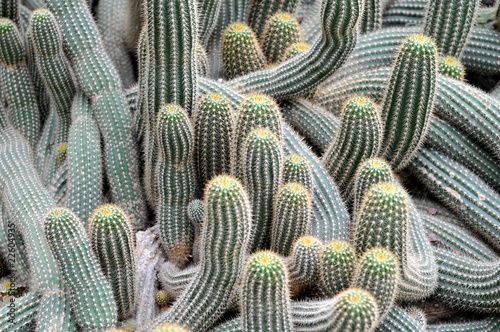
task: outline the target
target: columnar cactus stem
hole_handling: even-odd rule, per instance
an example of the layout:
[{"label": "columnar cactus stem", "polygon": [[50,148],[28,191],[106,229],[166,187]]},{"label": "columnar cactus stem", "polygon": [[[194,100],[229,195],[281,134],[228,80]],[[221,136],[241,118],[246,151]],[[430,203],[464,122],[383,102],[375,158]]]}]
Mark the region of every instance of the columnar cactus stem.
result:
[{"label": "columnar cactus stem", "polygon": [[244,331],[260,331],[265,332],[278,331],[289,332],[293,331],[293,326],[291,316],[291,304],[288,286],[288,274],[286,266],[280,257],[272,252],[262,251],[254,254],[250,257],[245,266],[242,278],[242,286],[240,298],[241,312]]},{"label": "columnar cactus stem", "polygon": [[459,58],[467,41],[469,33],[474,22],[475,14],[478,7],[481,1],[475,0],[435,0],[428,3],[423,30],[425,34],[431,37],[435,40],[441,54]]},{"label": "columnar cactus stem", "polygon": [[65,50],[71,62],[81,88],[91,101],[93,110],[103,137],[104,145],[106,173],[110,183],[112,196],[115,202],[123,208],[130,217],[132,222],[136,228],[141,228],[146,218],[145,204],[138,181],[138,164],[136,147],[132,138],[131,119],[119,77],[100,41],[97,27],[86,4],[79,0],[70,0],[62,2],[58,0],[46,0],[47,7],[55,14],[61,27],[65,43]]},{"label": "columnar cactus stem", "polygon": [[[2,88],[2,98],[6,100],[8,114],[11,121],[15,128],[29,141],[32,148],[37,146],[40,128],[40,116],[35,94],[33,88],[26,61],[26,52],[23,38],[14,22],[6,18],[0,18],[0,84]],[[14,1],[6,1],[5,6],[9,3]]]},{"label": "columnar cactus stem", "polygon": [[200,76],[207,76],[207,75],[210,70],[210,65],[207,52],[206,51],[203,45],[200,44],[200,42],[198,42],[197,41],[196,48],[197,69]]},{"label": "columnar cactus stem", "polygon": [[[260,128],[252,130],[243,145],[242,162],[241,160],[243,175],[243,184],[248,191],[252,207],[253,225],[253,237],[250,249],[254,251],[265,246],[271,234],[273,216],[272,214],[273,200],[282,182],[283,149],[282,144],[273,132],[266,128]],[[283,250],[291,244],[287,243]]]},{"label": "columnar cactus stem", "polygon": [[368,33],[380,29],[382,26],[382,16],[384,8],[383,9],[384,4],[384,0],[365,0],[364,3],[363,14],[360,20],[360,32],[364,34],[364,33]]},{"label": "columnar cactus stem", "polygon": [[164,323],[177,323],[196,331],[204,330],[211,326],[222,313],[226,307],[240,277],[251,236],[251,227],[250,206],[247,195],[237,179],[227,176],[218,176],[210,181],[205,191],[206,221],[202,233],[200,267],[190,284],[169,310],[165,312],[155,319],[149,328],[151,330]]},{"label": "columnar cactus stem", "polygon": [[19,8],[20,2],[17,0],[4,0],[0,5],[0,17],[5,18],[7,18],[13,21],[16,25],[19,24]]},{"label": "columnar cactus stem", "polygon": [[262,40],[262,49],[269,63],[272,64],[279,62],[285,55],[285,53],[291,45],[295,44],[301,41],[302,38],[299,24],[296,18],[291,14],[284,12],[278,12],[269,18],[268,22],[266,24]]},{"label": "columnar cactus stem", "polygon": [[207,1],[202,1],[200,4],[200,19],[199,40],[200,44],[203,48],[207,47],[209,41],[216,26],[222,11],[226,10],[224,0],[209,0]]},{"label": "columnar cactus stem", "polygon": [[319,256],[323,245],[319,239],[311,236],[303,236],[296,241],[292,250],[291,256],[287,258],[287,263],[290,275],[291,288],[293,292],[299,292],[303,287],[315,285],[319,277]]},{"label": "columnar cactus stem", "polygon": [[320,268],[320,281],[318,286],[319,291],[329,296],[334,296],[348,288],[351,283],[356,265],[357,260],[353,246],[349,243],[345,241],[330,241],[322,250],[320,254],[319,264]]},{"label": "columnar cactus stem", "polygon": [[[231,79],[262,69],[266,63],[265,58],[255,34],[247,24],[237,22],[228,26],[224,32],[222,39],[222,58],[225,76],[229,79]],[[243,54],[246,56],[241,56]]]},{"label": "columnar cactus stem", "polygon": [[302,184],[292,182],[284,185],[278,192],[274,199],[273,214],[271,237],[271,250],[284,256],[288,256],[295,241],[300,237],[309,233],[310,225],[310,221],[312,214],[312,200],[309,192]]},{"label": "columnar cactus stem", "polygon": [[101,203],[103,199],[102,194],[103,188],[101,150],[101,144],[99,132],[97,125],[92,116],[92,111],[89,100],[81,93],[76,93],[71,110],[72,116],[72,123],[69,134],[68,146],[67,207],[75,213],[86,226],[92,213]]},{"label": "columnar cactus stem", "polygon": [[422,35],[415,35],[405,40],[400,48],[383,103],[382,114],[382,120],[385,124],[385,132],[382,147],[382,154],[395,170],[400,170],[408,163],[424,141],[429,125],[433,108],[436,87],[437,67],[437,51],[434,42],[429,38]]},{"label": "columnar cactus stem", "polygon": [[448,57],[440,57],[438,64],[438,73],[464,82],[465,76],[465,69],[460,61],[456,58],[447,56]]},{"label": "columnar cactus stem", "polygon": [[286,157],[284,161],[283,168],[283,184],[295,182],[300,184],[311,193],[313,191],[313,187],[312,172],[310,164],[307,159],[303,156],[299,154],[291,154]]},{"label": "columnar cactus stem", "polygon": [[160,225],[160,232],[164,249],[166,250],[168,259],[178,265],[184,265],[188,260],[192,250],[193,234],[193,227],[187,218],[186,207],[193,198],[195,187],[195,181],[194,166],[192,160],[194,141],[193,130],[186,111],[177,105],[167,104],[162,107],[158,114],[155,134],[160,152],[156,166],[157,186],[159,193],[157,208],[157,221]]},{"label": "columnar cactus stem", "polygon": [[350,195],[354,182],[354,178],[356,170],[361,163],[365,160],[376,156],[379,152],[383,133],[379,114],[374,102],[369,98],[362,96],[358,96],[350,99],[343,108],[340,126],[335,139],[325,153],[323,160],[326,168],[338,185],[341,192],[347,197]]},{"label": "columnar cactus stem", "polygon": [[117,309],[111,288],[99,267],[99,263],[91,250],[91,245],[84,228],[76,215],[66,208],[54,208],[45,216],[44,232],[62,274],[65,285],[70,295],[72,308],[79,326],[88,329],[105,329],[115,325],[117,317]]},{"label": "columnar cactus stem", "polygon": [[95,210],[90,219],[89,224],[89,234],[93,251],[96,255],[101,268],[112,288],[114,297],[118,311],[118,319],[122,320],[130,315],[135,308],[136,298],[136,267],[132,227],[124,211],[115,205],[108,204],[102,206]]},{"label": "columnar cactus stem", "polygon": [[0,309],[0,330],[5,332],[24,331],[29,330],[32,326],[36,325],[35,321],[39,307],[41,296],[38,292],[31,292],[28,294],[19,298],[14,298],[15,313],[14,317],[8,314],[12,307],[5,305]]},{"label": "columnar cactus stem", "polygon": [[[300,95],[313,89],[336,71],[345,61],[355,46],[357,39],[357,22],[361,12],[361,1],[329,0],[323,0],[321,15],[322,37],[308,50],[272,69],[258,71],[238,78],[230,82],[230,86],[245,94],[252,90],[268,94],[275,98],[281,98]],[[298,81],[297,77],[302,77]]]},{"label": "columnar cactus stem", "polygon": [[219,94],[209,94],[202,97],[195,111],[194,118],[195,144],[194,159],[198,176],[198,180],[202,189],[215,175],[229,174],[231,170],[231,141],[233,134],[234,121],[233,114],[229,101],[223,96]]},{"label": "columnar cactus stem", "polygon": [[265,33],[265,28],[266,24],[271,17],[275,14],[279,12],[283,12],[290,13],[293,17],[298,6],[300,1],[296,0],[264,0],[260,1],[252,0],[249,13],[248,22],[259,38]]}]

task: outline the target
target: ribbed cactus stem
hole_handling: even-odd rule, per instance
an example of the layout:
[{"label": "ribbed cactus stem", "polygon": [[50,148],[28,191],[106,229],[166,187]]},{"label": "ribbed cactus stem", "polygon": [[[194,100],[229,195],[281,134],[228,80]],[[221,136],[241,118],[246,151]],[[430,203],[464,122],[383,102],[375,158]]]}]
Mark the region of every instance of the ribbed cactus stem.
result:
[{"label": "ribbed cactus stem", "polygon": [[310,226],[310,222],[312,215],[312,200],[309,191],[301,184],[292,182],[284,185],[278,192],[274,200],[271,239],[271,250],[284,256],[288,256],[294,244],[298,238],[309,233]]},{"label": "ribbed cactus stem", "polygon": [[196,54],[197,66],[198,74],[201,76],[207,76],[207,75],[210,70],[210,63],[209,61],[207,52],[203,46],[199,41],[196,45]]},{"label": "ribbed cactus stem", "polygon": [[123,210],[116,205],[106,204],[95,210],[90,219],[89,224],[89,234],[93,251],[96,256],[102,270],[112,288],[114,297],[118,311],[118,319],[122,320],[130,315],[135,308],[136,298],[136,269],[134,241],[131,224]]},{"label": "ribbed cactus stem", "polygon": [[369,98],[362,96],[352,97],[342,109],[341,124],[334,141],[325,153],[323,160],[326,168],[338,185],[340,190],[348,197],[354,184],[354,178],[357,167],[365,160],[374,157],[379,153],[382,137],[382,125],[380,120],[380,116],[374,102]]},{"label": "ribbed cactus stem", "polygon": [[360,33],[368,33],[380,29],[382,26],[382,17],[384,8],[384,0],[365,0],[364,2],[363,15],[361,15],[360,24]]},{"label": "ribbed cactus stem", "polygon": [[[254,224],[253,229],[253,239],[251,245],[251,252],[266,245],[271,234],[273,215],[272,216],[273,200],[282,182],[283,149],[282,144],[273,132],[266,128],[258,128],[251,131],[243,145],[242,161],[243,179],[243,184],[249,193],[252,209],[253,220]],[[286,244],[280,241],[279,245],[283,245],[283,252],[289,248],[290,243],[285,240]],[[303,226],[298,226],[297,232],[302,233],[299,229],[303,228]],[[305,223],[303,219],[301,223]]]},{"label": "ribbed cactus stem", "polygon": [[312,192],[313,188],[312,172],[310,164],[307,159],[303,156],[299,154],[291,154],[286,157],[283,164],[283,183],[298,183],[302,185],[310,192]]},{"label": "ribbed cactus stem", "polygon": [[204,48],[207,46],[214,30],[216,28],[219,17],[222,13],[222,12],[230,8],[225,8],[223,0],[208,0],[200,2],[200,22],[199,37],[200,45]]},{"label": "ribbed cactus stem", "polygon": [[287,263],[290,274],[291,290],[294,292],[299,292],[303,287],[310,286],[317,282],[319,275],[319,256],[323,245],[320,240],[312,236],[303,236],[296,241],[293,246],[291,255],[287,259]]},{"label": "ribbed cactus stem", "polygon": [[72,309],[78,323],[82,328],[91,329],[105,329],[115,325],[117,317],[117,308],[113,298],[112,290],[99,266],[98,262],[91,250],[91,245],[81,222],[76,215],[66,208],[54,208],[45,216],[44,231],[48,242],[62,274],[65,285],[70,295]]},{"label": "ribbed cactus stem", "polygon": [[261,49],[256,36],[249,26],[243,23],[236,22],[228,26],[224,32],[222,39],[222,57],[224,68],[224,73],[227,78],[231,79],[262,69],[264,66],[266,61],[263,53]]},{"label": "ribbed cactus stem", "polygon": [[248,22],[259,38],[265,33],[266,24],[271,17],[275,14],[279,12],[284,12],[294,15],[296,11],[300,1],[296,0],[266,0],[258,1],[252,0],[249,13]]},{"label": "ribbed cactus stem", "polygon": [[231,170],[231,140],[233,135],[234,125],[233,113],[229,102],[225,97],[219,94],[209,94],[202,97],[198,104],[194,114],[194,127],[195,135],[194,158],[199,182],[202,189],[214,176],[224,174],[229,174]]},{"label": "ribbed cactus stem", "polygon": [[195,182],[194,166],[192,160],[194,142],[193,131],[187,112],[178,105],[168,104],[160,109],[156,122],[156,136],[160,154],[156,166],[157,186],[159,193],[156,215],[160,228],[161,238],[169,260],[179,265],[186,263],[191,253],[193,238],[193,227],[187,218],[186,207],[193,198],[195,187]]},{"label": "ribbed cactus stem", "polygon": [[437,75],[437,51],[434,42],[428,37],[421,35],[414,35],[405,40],[400,47],[385,97],[382,110],[382,119],[385,123],[385,133],[382,148],[382,154],[395,170],[400,170],[409,162],[424,140],[428,129],[433,109]]},{"label": "ribbed cactus stem", "polygon": [[461,62],[456,58],[448,56],[446,57],[440,57],[438,64],[438,73],[464,82],[465,76],[465,69]]},{"label": "ribbed cactus stem", "polygon": [[277,103],[271,98],[262,94],[253,94],[244,99],[240,104],[238,110],[238,117],[236,123],[231,160],[232,164],[232,173],[238,177],[242,178],[242,166],[241,166],[243,151],[243,146],[245,141],[252,130],[258,128],[268,128],[277,136],[278,140],[282,140],[282,128],[280,112]]},{"label": "ribbed cactus stem", "polygon": [[[41,122],[38,105],[28,69],[26,61],[26,51],[23,38],[14,22],[6,18],[0,18],[0,82],[2,97],[7,104],[7,108],[10,120],[15,128],[29,141],[32,148],[37,146]],[[12,1],[6,1],[7,4]]]},{"label": "ribbed cactus stem", "polygon": [[435,41],[441,54],[459,58],[467,41],[469,33],[474,22],[475,14],[480,3],[478,0],[436,0],[428,2],[423,30],[426,35],[432,37]]},{"label": "ribbed cactus stem", "polygon": [[177,323],[196,331],[205,330],[213,324],[226,308],[240,277],[251,236],[251,228],[250,205],[246,194],[241,184],[235,178],[223,175],[215,178],[210,181],[205,191],[206,221],[202,233],[200,266],[191,282],[183,293],[172,306],[172,307],[154,320],[149,329],[152,329],[164,323]]},{"label": "ribbed cactus stem", "polygon": [[284,54],[290,45],[300,42],[302,38],[299,24],[296,18],[291,14],[284,12],[279,12],[270,17],[265,27],[262,42],[262,49],[269,63],[272,64],[279,62],[279,60],[283,58]]},{"label": "ribbed cactus stem", "polygon": [[5,0],[1,2],[0,7],[0,17],[5,18],[12,20],[15,24],[19,24],[19,8],[20,2],[17,0]]},{"label": "ribbed cactus stem", "polygon": [[319,291],[329,296],[334,296],[348,288],[351,283],[357,260],[353,246],[349,243],[345,241],[332,241],[323,248],[320,254],[319,264],[320,274]]},{"label": "ribbed cactus stem", "polygon": [[394,303],[398,287],[400,270],[396,256],[388,249],[375,247],[367,251],[363,256],[359,262],[351,286],[361,288],[371,293],[376,299],[379,312],[379,318],[381,321],[385,319]]},{"label": "ribbed cactus stem", "polygon": [[276,253],[265,251],[261,251],[252,255],[247,262],[245,266],[242,278],[242,286],[240,298],[243,327],[244,331],[260,331],[264,332],[281,331],[285,332],[294,330],[291,317],[291,303],[288,285],[288,274],[286,266],[280,257]]}]

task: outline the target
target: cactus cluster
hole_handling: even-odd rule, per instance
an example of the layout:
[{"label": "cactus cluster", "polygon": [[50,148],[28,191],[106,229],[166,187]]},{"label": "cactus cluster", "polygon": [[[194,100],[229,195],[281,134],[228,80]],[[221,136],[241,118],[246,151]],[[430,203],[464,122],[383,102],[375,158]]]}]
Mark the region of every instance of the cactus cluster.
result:
[{"label": "cactus cluster", "polygon": [[[0,331],[221,331],[376,332],[498,331],[500,327],[500,87],[500,41],[498,5],[488,7],[476,0],[4,0],[0,1],[0,277],[0,296],[10,300],[0,304]],[[429,306],[436,304],[450,309],[446,319],[429,314]]]}]

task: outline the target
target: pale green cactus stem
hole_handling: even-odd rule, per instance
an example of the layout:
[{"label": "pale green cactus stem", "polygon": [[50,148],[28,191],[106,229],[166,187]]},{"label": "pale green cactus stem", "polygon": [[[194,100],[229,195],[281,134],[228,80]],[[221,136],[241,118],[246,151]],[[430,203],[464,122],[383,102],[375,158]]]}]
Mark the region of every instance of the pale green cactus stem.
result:
[{"label": "pale green cactus stem", "polygon": [[312,214],[312,200],[309,192],[305,187],[298,183],[291,182],[281,187],[274,199],[273,214],[271,234],[271,250],[284,256],[288,256],[291,250],[293,245],[298,238],[309,233],[310,225],[310,221]]},{"label": "pale green cactus stem", "polygon": [[465,81],[465,69],[461,62],[456,58],[447,56],[449,57],[440,57],[438,64],[438,73],[461,81]]},{"label": "pale green cactus stem", "polygon": [[283,184],[295,182],[301,184],[307,190],[311,193],[313,191],[313,187],[312,173],[311,166],[307,159],[302,155],[298,154],[291,154],[286,157],[284,161],[283,168]]},{"label": "pale green cactus stem", "polygon": [[428,36],[432,37],[435,41],[441,54],[460,58],[468,38],[469,33],[474,23],[475,15],[480,3],[480,0],[433,0],[428,3],[425,20],[423,26],[423,33]]},{"label": "pale green cactus stem", "polygon": [[96,24],[85,2],[77,0],[70,0],[62,2],[58,0],[47,0],[46,5],[56,17],[60,25],[65,43],[65,50],[71,62],[79,84],[84,93],[91,101],[92,108],[103,137],[104,147],[104,164],[113,199],[130,217],[135,228],[141,228],[146,220],[145,204],[138,180],[138,163],[136,146],[132,136],[131,119],[126,100],[118,74],[109,57],[105,51],[101,42]]},{"label": "pale green cactus stem", "polygon": [[282,59],[290,46],[300,42],[302,39],[300,27],[296,18],[291,14],[284,12],[279,12],[270,17],[266,25],[261,43],[263,52],[270,64],[278,63]]},{"label": "pale green cactus stem", "polygon": [[207,53],[204,47],[198,42],[196,45],[196,58],[198,63],[197,65],[197,69],[200,76],[207,76],[207,75],[210,70],[210,65]]},{"label": "pale green cactus stem", "polygon": [[300,95],[312,90],[335,72],[345,61],[355,46],[357,39],[357,22],[362,10],[361,1],[329,0],[323,0],[320,19],[322,30],[321,38],[308,50],[272,69],[258,71],[237,78],[230,82],[229,86],[243,93],[255,91],[267,94],[275,98],[281,98]]},{"label": "pale green cactus stem", "polygon": [[488,317],[481,320],[462,323],[437,324],[428,326],[426,331],[433,332],[458,332],[456,331],[465,332],[473,332],[477,331],[488,332],[494,332],[500,330],[500,318],[492,316],[494,317]]},{"label": "pale green cactus stem", "polygon": [[360,20],[360,32],[364,34],[364,33],[368,33],[382,28],[383,19],[382,19],[384,8],[383,0],[364,0],[363,13]]},{"label": "pale green cactus stem", "polygon": [[[37,144],[40,130],[40,117],[38,105],[28,69],[26,61],[26,51],[23,38],[14,22],[6,18],[0,18],[0,84],[2,88],[2,97],[5,101],[7,105],[7,113],[13,125],[30,143],[33,150]],[[7,4],[12,1],[6,1]]]},{"label": "pale green cactus stem", "polygon": [[102,270],[111,286],[118,311],[118,319],[123,320],[132,314],[135,309],[136,299],[136,268],[134,239],[130,222],[122,209],[115,205],[111,204],[106,204],[95,210],[89,221],[89,234],[93,251],[96,256]]},{"label": "pale green cactus stem", "polygon": [[293,326],[291,316],[291,306],[290,293],[288,287],[288,272],[285,264],[281,258],[275,253],[267,251],[259,251],[250,257],[245,266],[242,278],[242,287],[240,297],[241,312],[244,331],[267,332],[278,331],[289,332],[293,331]]},{"label": "pale green cactus stem", "polygon": [[116,324],[117,316],[117,307],[113,299],[112,290],[103,273],[99,268],[99,264],[91,249],[90,241],[81,222],[76,215],[66,208],[54,208],[46,214],[44,225],[44,232],[61,272],[65,286],[70,295],[72,310],[79,326],[85,329],[103,329],[112,327]]},{"label": "pale green cactus stem", "polygon": [[192,158],[194,145],[193,129],[186,111],[178,105],[168,104],[162,107],[158,113],[155,132],[159,154],[155,174],[159,193],[156,212],[158,222],[160,226],[161,238],[169,260],[181,266],[187,262],[191,253],[193,240],[193,226],[187,218],[186,207],[194,197],[195,187],[195,172]]},{"label": "pale green cactus stem", "polygon": [[[1,331],[8,332],[25,331],[36,325],[36,318],[41,298],[40,294],[36,292],[31,292],[26,295],[19,298],[15,298],[11,307],[8,305],[4,305],[0,310],[0,327]],[[15,309],[15,314],[12,318],[9,312],[14,305]]]},{"label": "pale green cactus stem", "polygon": [[72,124],[70,128],[69,135],[67,153],[67,162],[68,168],[66,201],[66,206],[74,212],[86,226],[92,213],[92,212],[103,202],[103,181],[102,177],[103,169],[100,137],[98,127],[92,116],[92,111],[89,100],[80,92],[75,95],[71,110],[72,116]]},{"label": "pale green cactus stem", "polygon": [[319,263],[320,267],[320,280],[318,286],[319,291],[329,297],[334,296],[348,288],[350,286],[356,266],[357,260],[353,246],[349,242],[336,240],[329,243],[321,250]]},{"label": "pale green cactus stem", "polygon": [[[231,297],[240,278],[251,237],[251,228],[250,205],[247,195],[238,180],[232,177],[223,175],[215,178],[210,181],[205,191],[206,220],[202,233],[200,267],[187,287],[171,308],[156,318],[148,328],[149,332],[163,323],[177,323],[196,331],[204,330],[210,327],[220,316],[227,307]],[[217,246],[218,250],[214,250]]]},{"label": "pale green cactus stem", "polygon": [[382,120],[385,124],[384,136],[381,153],[388,161],[393,169],[397,171],[405,167],[417,151],[424,140],[427,133],[434,105],[434,100],[436,88],[437,70],[437,49],[432,39],[422,35],[414,35],[405,40],[401,46],[392,73],[385,96],[382,109]]},{"label": "pale green cactus stem", "polygon": [[287,259],[287,263],[290,276],[291,289],[293,293],[298,293],[306,287],[313,286],[318,280],[320,275],[319,260],[321,250],[323,245],[320,240],[312,236],[303,236],[296,241],[293,246],[291,255]]},{"label": "pale green cactus stem", "polygon": [[356,170],[361,163],[370,158],[377,156],[380,150],[383,135],[381,122],[379,113],[373,100],[363,96],[357,96],[350,99],[343,108],[340,123],[340,127],[333,142],[332,142],[322,158],[326,168],[338,186],[344,197],[349,197],[353,188]]},{"label": "pale green cactus stem", "polygon": [[200,45],[204,48],[208,45],[209,41],[213,34],[222,11],[226,10],[226,5],[223,0],[209,0],[205,1],[201,1],[200,6],[200,18],[199,39]]},{"label": "pale green cactus stem", "polygon": [[251,2],[248,19],[249,24],[255,32],[260,39],[265,32],[266,24],[271,17],[275,14],[279,12],[285,12],[294,15],[296,11],[300,1],[296,0],[264,0],[260,1],[252,0]]}]

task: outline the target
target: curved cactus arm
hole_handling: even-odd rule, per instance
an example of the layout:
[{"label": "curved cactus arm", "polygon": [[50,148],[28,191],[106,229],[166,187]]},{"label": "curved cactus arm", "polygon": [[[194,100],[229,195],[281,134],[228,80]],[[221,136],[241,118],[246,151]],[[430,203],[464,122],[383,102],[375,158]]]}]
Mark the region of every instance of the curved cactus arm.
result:
[{"label": "curved cactus arm", "polygon": [[133,64],[131,59],[128,54],[127,49],[125,44],[123,27],[125,26],[127,17],[128,1],[124,0],[103,0],[98,2],[97,15],[97,22],[101,36],[104,48],[116,68],[122,82],[123,88],[128,88],[133,85],[135,81]]},{"label": "curved cactus arm", "polygon": [[415,26],[421,24],[425,15],[425,11],[428,4],[429,0],[397,0],[393,1],[387,1],[390,3],[384,12],[383,19],[383,24],[389,26],[397,26],[401,25],[408,26]]},{"label": "curved cactus arm", "polygon": [[426,208],[422,209],[418,206],[420,217],[423,222],[427,234],[435,236],[438,242],[447,249],[458,252],[478,260],[489,261],[499,260],[498,255],[488,246],[480,240],[475,237],[470,231],[455,224],[450,223],[444,219],[429,214]]},{"label": "curved cactus arm", "polygon": [[489,317],[482,320],[463,323],[445,324],[441,324],[431,325],[427,326],[427,332],[454,332],[458,331],[463,332],[476,332],[474,331],[491,332],[498,331],[500,328],[500,318],[496,317]]},{"label": "curved cactus arm", "polygon": [[[313,89],[330,76],[343,64],[355,46],[357,39],[357,22],[361,12],[361,2],[357,0],[353,1],[337,0],[323,0],[321,16],[322,28],[322,37],[308,51],[304,52],[272,69],[259,71],[240,77],[229,82],[230,86],[244,93],[255,91],[261,92],[276,98],[282,98],[300,95]],[[298,81],[297,77],[302,77]]]},{"label": "curved cactus arm", "polygon": [[426,332],[425,328],[416,320],[402,308],[396,305],[397,306],[393,306],[388,315],[379,325],[376,330],[378,332],[399,332],[403,331],[408,332]]},{"label": "curved cactus arm", "polygon": [[200,20],[199,37],[200,44],[205,48],[208,44],[216,27],[219,20],[219,17],[224,9],[225,1],[223,0],[209,0],[207,1],[202,1],[201,3],[199,16]]},{"label": "curved cactus arm", "polygon": [[[350,236],[350,221],[348,213],[340,197],[340,195],[333,181],[317,157],[292,129],[285,123],[283,123],[283,141],[286,154],[301,154],[309,161],[312,171],[314,183],[314,189],[312,193],[314,203],[313,210],[315,218],[313,218],[312,223],[311,235],[315,236],[326,242],[335,239],[349,240]],[[227,98],[233,106],[235,110],[243,99],[243,96],[233,91],[222,85],[210,80],[204,79],[200,79],[200,90],[204,93],[218,92]]]},{"label": "curved cactus arm", "polygon": [[423,149],[411,163],[411,171],[420,179],[422,184],[427,187],[429,191],[439,198],[443,203],[451,208],[459,217],[470,225],[475,229],[495,246],[498,247],[500,239],[500,195],[491,189],[476,175],[460,164],[443,155],[438,152],[428,149]]},{"label": "curved cactus arm", "polygon": [[191,282],[194,277],[198,272],[199,266],[195,265],[181,270],[174,264],[170,262],[165,262],[161,267],[159,273],[159,279],[161,284],[168,294],[174,298],[177,298],[186,288]]},{"label": "curved cactus arm", "polygon": [[74,99],[71,111],[73,119],[69,134],[67,153],[68,174],[67,177],[67,207],[71,209],[80,219],[87,226],[92,211],[95,210],[102,200],[103,183],[102,174],[101,145],[99,132],[96,124],[92,116],[92,111],[89,100],[82,93],[78,93]]},{"label": "curved cactus arm", "polygon": [[[17,332],[26,331],[37,324],[35,320],[39,308],[39,304],[42,296],[37,292],[30,292],[30,293],[19,298],[14,298],[14,302],[11,302],[13,306],[4,305],[0,310],[0,330],[7,332]],[[16,308],[14,316],[9,315],[12,307]]]},{"label": "curved cactus arm", "polygon": [[52,193],[55,203],[60,206],[66,204],[67,185],[68,183],[67,176],[68,178],[68,163],[66,162],[61,165],[61,166],[56,173],[52,182],[47,189]]},{"label": "curved cactus arm", "polygon": [[145,205],[138,181],[138,164],[136,147],[132,137],[131,119],[119,77],[102,45],[96,24],[93,19],[87,5],[84,1],[72,0],[62,2],[58,0],[46,0],[47,6],[55,15],[61,27],[65,43],[65,50],[72,64],[81,88],[91,101],[93,110],[103,137],[105,154],[105,168],[110,184],[113,200],[123,208],[131,217],[135,227],[141,228],[145,221]]},{"label": "curved cactus arm", "polygon": [[499,302],[500,284],[500,260],[485,262],[462,256],[444,249],[436,248],[435,253],[439,268],[439,275],[438,286],[435,295],[448,305],[476,312],[495,314],[500,312]]}]

